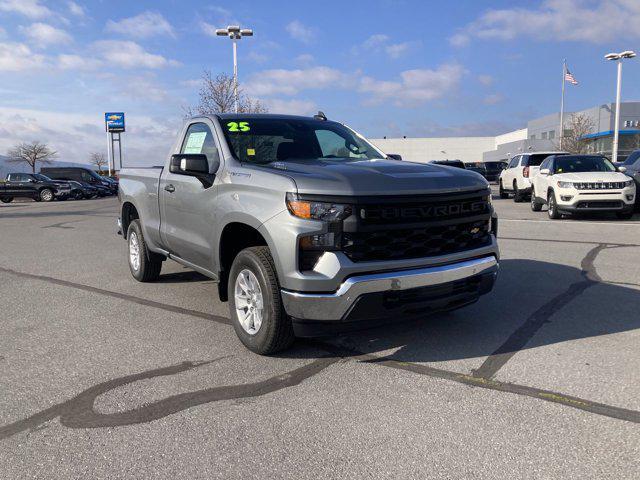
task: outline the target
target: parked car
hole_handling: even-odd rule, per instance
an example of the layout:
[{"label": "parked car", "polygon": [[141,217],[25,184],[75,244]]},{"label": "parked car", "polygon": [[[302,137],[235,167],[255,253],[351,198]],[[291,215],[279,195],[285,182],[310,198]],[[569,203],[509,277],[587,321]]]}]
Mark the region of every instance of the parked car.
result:
[{"label": "parked car", "polygon": [[455,309],[470,304],[492,289],[498,269],[497,220],[492,210],[490,185],[483,178],[462,169],[392,160],[361,136],[345,126],[319,115],[314,118],[258,114],[220,114],[187,120],[164,167],[120,170],[120,230],[129,244],[127,257],[132,277],[142,282],[158,280],[163,261],[170,258],[217,281],[220,300],[229,302],[231,321],[241,342],[254,353],[267,354],[288,348],[295,336],[315,336],[371,326],[413,315],[422,317],[428,312]]},{"label": "parked car", "polygon": [[465,168],[480,174],[481,175],[486,178],[486,168],[483,162],[470,162],[465,165]]},{"label": "parked car", "polygon": [[102,180],[108,183],[108,187],[112,195],[116,195],[118,192],[118,185],[119,185],[118,181],[110,177],[101,176]]},{"label": "parked car", "polygon": [[600,212],[614,212],[619,218],[626,219],[632,217],[636,196],[636,186],[634,180],[618,170],[607,158],[597,155],[553,155],[544,160],[537,175],[533,177],[533,189],[531,195],[531,209],[539,212],[544,204],[548,204],[548,214],[551,219],[558,219],[565,213]]},{"label": "parked car", "polygon": [[[640,193],[640,149],[632,152],[625,160],[619,164],[619,170],[626,174],[628,176],[634,179],[636,186],[636,191]],[[640,210],[640,195],[636,194],[636,210]]]},{"label": "parked car", "polygon": [[497,182],[499,178],[501,173],[507,166],[508,162],[504,161],[488,161],[484,162],[485,168],[485,178],[490,182]]},{"label": "parked car", "polygon": [[434,164],[465,169],[466,169],[465,163],[460,160],[434,160],[430,162],[428,162]]},{"label": "parked car", "polygon": [[97,189],[87,184],[84,184],[71,180],[68,181],[71,187],[71,192],[70,197],[78,200],[91,198],[97,195]]},{"label": "parked car", "polygon": [[76,167],[43,167],[40,172],[54,179],[62,179],[71,180],[88,183],[98,188],[102,196],[114,194],[111,184],[104,179],[94,171],[88,168]]},{"label": "parked car", "polygon": [[509,194],[513,192],[514,202],[520,202],[526,199],[530,195],[532,186],[531,179],[538,170],[541,163],[550,155],[563,155],[567,152],[534,152],[514,156],[508,164],[507,168],[500,173],[499,182],[499,190],[501,198],[508,198]]},{"label": "parked car", "polygon": [[9,173],[4,183],[0,185],[0,200],[4,203],[9,203],[15,198],[31,198],[37,201],[43,201],[48,202],[57,199],[64,200],[69,197],[71,189],[68,182],[55,181],[41,174],[21,173]]}]

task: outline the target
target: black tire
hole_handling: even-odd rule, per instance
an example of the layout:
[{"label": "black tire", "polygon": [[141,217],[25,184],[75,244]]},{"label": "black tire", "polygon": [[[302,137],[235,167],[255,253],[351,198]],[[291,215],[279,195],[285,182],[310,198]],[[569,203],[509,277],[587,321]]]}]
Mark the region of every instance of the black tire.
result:
[{"label": "black tire", "polygon": [[562,215],[559,213],[555,196],[555,194],[553,191],[549,193],[548,198],[548,215],[550,219],[560,219]]},{"label": "black tire", "polygon": [[81,200],[85,198],[83,193],[81,191],[77,191],[74,196],[75,200]]},{"label": "black tire", "polygon": [[542,203],[541,203],[536,199],[535,190],[532,189],[531,196],[531,203],[530,203],[532,211],[537,212],[541,211],[542,207]]},{"label": "black tire", "polygon": [[39,197],[41,201],[45,202],[49,202],[53,201],[55,197],[52,190],[47,188],[43,188],[39,193]]},{"label": "black tire", "polygon": [[[261,355],[269,355],[281,351],[290,347],[295,339],[291,319],[287,316],[282,303],[279,283],[273,259],[267,246],[258,246],[244,249],[235,257],[230,272],[228,282],[230,316],[236,333],[242,343],[251,351]],[[236,279],[243,270],[249,270],[257,279],[262,295],[263,306],[262,313],[262,323],[255,333],[250,333],[243,328],[238,317],[235,295]]]},{"label": "black tire", "polygon": [[[140,226],[140,222],[137,218],[130,223],[127,233],[128,257],[128,262],[131,273],[134,278],[140,282],[149,282],[156,281],[159,277],[162,266],[162,256],[149,251]],[[138,265],[134,264],[131,253],[133,246],[133,242],[137,242],[138,254]]]},{"label": "black tire", "polygon": [[629,211],[623,212],[617,212],[616,215],[618,219],[624,220],[628,220],[632,218],[634,214],[633,210]]},{"label": "black tire", "polygon": [[524,197],[523,195],[518,188],[517,183],[518,182],[514,180],[513,186],[514,196],[514,202],[519,203],[523,201]]},{"label": "black tire", "polygon": [[508,193],[504,190],[502,180],[500,180],[499,183],[499,195],[501,199],[506,199],[509,197]]},{"label": "black tire", "polygon": [[0,197],[0,201],[3,203],[11,203],[13,201],[13,197],[7,196],[2,196],[4,197]]}]

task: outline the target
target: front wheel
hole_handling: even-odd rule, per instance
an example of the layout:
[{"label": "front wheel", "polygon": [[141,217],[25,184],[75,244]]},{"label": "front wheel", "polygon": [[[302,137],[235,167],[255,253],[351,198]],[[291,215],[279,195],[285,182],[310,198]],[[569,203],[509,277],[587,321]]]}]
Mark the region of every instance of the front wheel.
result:
[{"label": "front wheel", "polygon": [[54,199],[54,195],[52,190],[46,188],[41,190],[39,196],[40,200],[46,202],[50,202]]},{"label": "front wheel", "polygon": [[617,218],[620,219],[624,220],[628,220],[632,218],[634,213],[632,209],[631,211],[624,212],[620,212],[616,213]]},{"label": "front wheel", "polygon": [[0,201],[3,203],[11,203],[13,201],[13,197],[5,196],[1,197],[0,196]]},{"label": "front wheel", "polygon": [[501,199],[507,199],[509,195],[508,194],[508,193],[504,190],[502,180],[500,180],[499,185],[499,195]]},{"label": "front wheel", "polygon": [[548,204],[548,215],[550,219],[560,219],[561,215],[558,211],[557,204],[554,191],[549,193]]},{"label": "front wheel", "polygon": [[127,234],[128,246],[129,267],[132,275],[135,279],[141,282],[149,282],[157,280],[159,277],[162,265],[162,258],[156,254],[148,250],[141,228],[140,221],[136,219],[130,223]]},{"label": "front wheel", "polygon": [[518,188],[517,182],[515,180],[513,184],[514,198],[514,202],[519,203],[523,201],[524,197],[522,193]]},{"label": "front wheel", "polygon": [[235,257],[230,271],[228,283],[230,315],[234,329],[241,342],[250,350],[261,355],[269,355],[288,348],[294,342],[294,335],[291,319],[287,316],[282,303],[279,283],[273,260],[268,248],[264,246],[245,248]]},{"label": "front wheel", "polygon": [[542,204],[536,199],[535,191],[533,190],[532,189],[531,196],[531,210],[535,212],[539,212],[542,208]]}]

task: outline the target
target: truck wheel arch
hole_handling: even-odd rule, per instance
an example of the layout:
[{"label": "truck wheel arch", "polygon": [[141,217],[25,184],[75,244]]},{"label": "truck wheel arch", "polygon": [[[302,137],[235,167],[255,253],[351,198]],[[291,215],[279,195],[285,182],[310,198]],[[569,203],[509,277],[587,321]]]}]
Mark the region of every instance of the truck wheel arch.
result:
[{"label": "truck wheel arch", "polygon": [[121,213],[122,229],[122,234],[124,239],[126,239],[129,226],[132,221],[140,218],[137,210],[135,206],[130,202],[125,202],[122,207]]},{"label": "truck wheel arch", "polygon": [[233,261],[239,252],[249,247],[260,246],[267,246],[272,251],[271,247],[263,235],[254,227],[246,223],[238,222],[229,222],[222,230],[218,244],[218,265],[219,275],[218,288],[221,301],[228,301],[227,283],[228,277]]}]

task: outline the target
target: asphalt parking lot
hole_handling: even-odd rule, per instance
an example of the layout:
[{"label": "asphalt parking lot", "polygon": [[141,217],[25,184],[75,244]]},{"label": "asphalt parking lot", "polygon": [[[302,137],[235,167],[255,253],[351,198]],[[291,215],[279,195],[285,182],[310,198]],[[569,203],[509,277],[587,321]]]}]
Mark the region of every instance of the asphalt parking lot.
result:
[{"label": "asphalt parking lot", "polygon": [[475,304],[455,312],[330,339],[297,342],[291,352],[267,359],[243,349],[227,319],[227,306],[217,301],[213,282],[170,261],[166,262],[159,283],[137,284],[128,272],[125,242],[114,233],[118,202],[112,198],[88,202],[20,203],[0,205],[0,466],[0,478],[105,478],[298,478],[637,478],[640,467],[640,214],[629,221],[606,218],[548,220],[545,213],[531,213],[528,204],[495,199],[500,219],[501,273],[494,292]]}]

